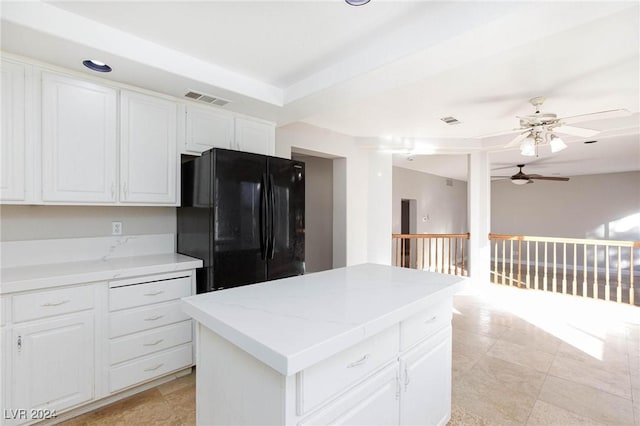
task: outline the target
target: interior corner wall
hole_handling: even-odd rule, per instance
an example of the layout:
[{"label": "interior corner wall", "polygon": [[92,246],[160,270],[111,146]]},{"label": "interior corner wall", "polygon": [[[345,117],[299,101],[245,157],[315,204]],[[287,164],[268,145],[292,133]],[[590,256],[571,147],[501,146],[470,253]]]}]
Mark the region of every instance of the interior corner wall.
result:
[{"label": "interior corner wall", "polygon": [[0,241],[15,241],[49,239],[93,237],[111,236],[111,221],[117,221],[122,222],[122,235],[172,234],[176,234],[176,208],[170,207],[93,206],[6,205],[2,205],[0,209]]},{"label": "interior corner wall", "polygon": [[534,181],[536,183],[517,186],[506,180],[492,182],[491,233],[535,236],[640,241],[640,172],[618,173],[580,176],[571,177],[569,182]]},{"label": "interior corner wall", "polygon": [[452,186],[447,186],[447,178],[394,166],[393,170],[392,211],[392,227],[393,233],[401,233],[401,199],[416,200],[417,208],[416,233],[467,233],[467,183],[463,181],[450,179]]},{"label": "interior corner wall", "polygon": [[[376,261],[378,250],[390,250],[390,246],[376,236],[370,239],[369,231],[373,229],[386,230],[390,228],[389,223],[384,223],[387,218],[383,215],[379,216],[370,214],[370,172],[371,151],[359,148],[355,138],[304,123],[295,123],[276,128],[276,155],[285,158],[290,158],[293,147],[322,154],[336,159],[334,163],[334,212],[342,217],[334,216],[334,267]],[[376,197],[374,202],[379,203],[376,208],[385,209],[391,201]],[[344,233],[339,235],[340,222],[344,220]],[[343,243],[345,259],[338,259],[341,249]],[[390,156],[375,160],[391,162]],[[340,187],[345,188],[345,192],[341,194]]]},{"label": "interior corner wall", "polygon": [[305,271],[310,272],[315,272],[332,269],[333,265],[333,232],[327,232],[333,229],[333,160],[319,157],[304,155],[292,155],[293,159],[305,162]]}]

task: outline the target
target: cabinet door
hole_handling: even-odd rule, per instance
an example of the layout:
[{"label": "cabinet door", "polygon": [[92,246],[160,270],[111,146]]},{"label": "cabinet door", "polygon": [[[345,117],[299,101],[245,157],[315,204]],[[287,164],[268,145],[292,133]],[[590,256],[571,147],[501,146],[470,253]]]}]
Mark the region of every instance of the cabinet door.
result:
[{"label": "cabinet door", "polygon": [[120,201],[126,203],[175,204],[177,200],[177,171],[179,160],[177,153],[177,106],[174,102],[134,92],[121,91],[121,137],[120,178],[121,184]]},{"label": "cabinet door", "polygon": [[452,360],[451,339],[451,326],[448,327],[400,358],[401,366],[403,373],[400,418],[401,425],[445,425],[449,419],[451,411],[451,364]]},{"label": "cabinet door", "polygon": [[336,401],[298,423],[300,426],[315,425],[360,425],[364,426],[377,425],[397,425],[399,421],[399,399],[398,365],[394,364],[378,373],[350,391]]},{"label": "cabinet door", "polygon": [[0,66],[2,90],[1,94],[2,100],[1,109],[1,124],[2,130],[0,144],[0,201],[22,201],[25,197],[25,71],[23,66],[3,60]]},{"label": "cabinet door", "polygon": [[42,80],[42,181],[43,201],[66,202],[93,202],[110,203],[116,201],[116,125],[117,121],[116,98],[117,94],[115,90],[91,83],[51,74],[43,73]]},{"label": "cabinet door", "polygon": [[12,408],[62,410],[92,399],[93,395],[94,369],[93,312],[89,311],[42,321],[37,321],[14,327],[12,343],[13,351]]},{"label": "cabinet door", "polygon": [[215,147],[220,148],[231,149],[234,137],[234,120],[232,116],[215,110],[211,108],[201,108],[193,106],[187,106],[186,113],[186,140],[185,153],[200,154],[205,151]]},{"label": "cabinet door", "polygon": [[243,118],[235,118],[235,129],[236,149],[241,151],[261,154],[266,155],[273,155],[275,151],[275,129],[274,125]]}]

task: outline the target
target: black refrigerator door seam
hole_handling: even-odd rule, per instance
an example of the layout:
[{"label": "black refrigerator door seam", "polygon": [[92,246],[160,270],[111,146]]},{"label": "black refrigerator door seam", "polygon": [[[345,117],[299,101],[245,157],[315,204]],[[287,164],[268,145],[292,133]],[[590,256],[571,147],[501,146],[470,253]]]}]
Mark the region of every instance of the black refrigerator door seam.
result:
[{"label": "black refrigerator door seam", "polygon": [[275,223],[274,219],[275,215],[275,200],[273,175],[270,172],[269,177],[269,190],[270,212],[270,242],[269,249],[267,255],[267,259],[273,259],[275,252]]},{"label": "black refrigerator door seam", "polygon": [[260,184],[260,215],[259,219],[260,235],[260,250],[261,260],[266,260],[267,248],[267,240],[268,236],[267,229],[267,213],[267,194],[266,187],[267,181],[266,174],[263,174]]}]

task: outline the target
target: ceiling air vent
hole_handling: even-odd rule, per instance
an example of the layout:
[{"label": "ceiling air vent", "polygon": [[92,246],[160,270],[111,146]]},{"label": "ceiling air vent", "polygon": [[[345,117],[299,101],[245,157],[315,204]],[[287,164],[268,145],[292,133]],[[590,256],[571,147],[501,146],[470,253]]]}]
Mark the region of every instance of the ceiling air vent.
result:
[{"label": "ceiling air vent", "polygon": [[447,124],[452,125],[461,123],[460,122],[460,121],[453,117],[449,116],[448,117],[444,117],[440,119]]},{"label": "ceiling air vent", "polygon": [[199,93],[194,91],[190,91],[184,95],[185,97],[205,103],[210,104],[218,105],[219,106],[223,106],[229,103],[230,101],[210,95],[206,94]]}]

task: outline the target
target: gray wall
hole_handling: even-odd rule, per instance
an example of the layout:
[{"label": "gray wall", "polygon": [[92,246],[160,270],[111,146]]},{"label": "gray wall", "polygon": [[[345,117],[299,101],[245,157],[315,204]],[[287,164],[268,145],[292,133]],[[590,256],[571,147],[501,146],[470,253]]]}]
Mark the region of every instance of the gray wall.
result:
[{"label": "gray wall", "polygon": [[312,156],[293,154],[291,158],[305,162],[305,263],[307,272],[314,272],[331,269],[333,265],[333,160]]},{"label": "gray wall", "polygon": [[468,231],[467,224],[467,182],[456,180],[449,180],[453,186],[447,186],[447,178],[393,166],[393,208],[392,215],[393,233],[401,233],[401,199],[416,199],[416,214],[417,218],[416,233],[464,233]]},{"label": "gray wall", "polygon": [[138,207],[68,206],[37,206],[33,205],[23,206],[4,205],[0,207],[0,241],[12,241],[42,239],[90,237],[111,236],[111,221],[121,221],[123,228],[123,235],[132,235],[176,233],[176,209],[169,207]]},{"label": "gray wall", "polygon": [[537,181],[533,184],[517,186],[506,180],[493,182],[491,190],[492,203],[491,232],[499,234],[512,234],[534,236],[628,240],[640,241],[640,172],[619,173],[571,177],[569,182],[559,182]]}]

